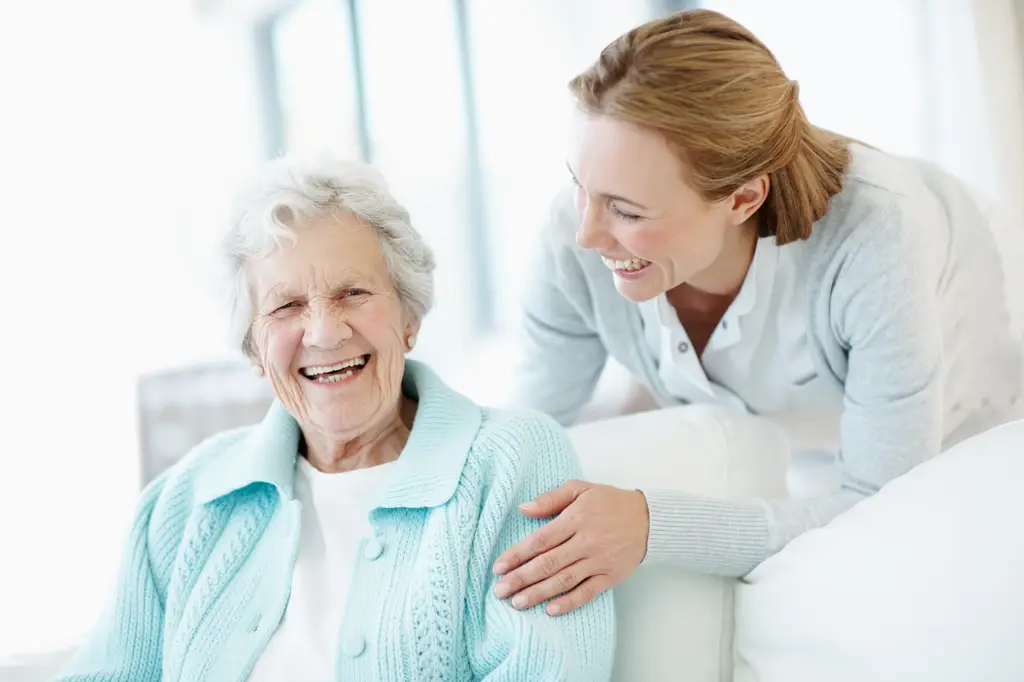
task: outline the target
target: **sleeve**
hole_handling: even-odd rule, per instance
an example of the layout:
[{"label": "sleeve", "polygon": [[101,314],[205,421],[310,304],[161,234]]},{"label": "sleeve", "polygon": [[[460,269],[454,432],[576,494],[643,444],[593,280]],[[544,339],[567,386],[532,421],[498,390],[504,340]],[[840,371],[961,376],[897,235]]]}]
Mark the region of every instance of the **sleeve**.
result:
[{"label": "sleeve", "polygon": [[831,285],[829,331],[847,351],[847,372],[840,429],[842,485],[834,494],[811,499],[730,501],[702,498],[673,491],[645,490],[651,517],[647,561],[663,561],[701,572],[737,577],[744,576],[799,535],[823,525],[941,450],[943,358],[936,289],[937,276],[929,250],[914,242],[907,220],[892,208],[876,224],[868,226],[832,255],[832,260],[840,264]]},{"label": "sleeve", "polygon": [[845,488],[868,495],[878,491],[882,485],[940,452],[943,433],[943,331],[939,316],[937,268],[932,264],[932,250],[924,239],[915,244],[914,232],[900,225],[914,219],[900,214],[893,206],[881,229],[861,239],[848,257],[846,265],[832,287],[832,322],[837,339],[849,350],[841,433],[841,460]]},{"label": "sleeve", "polygon": [[490,438],[483,458],[493,463],[493,480],[485,497],[471,553],[467,597],[467,640],[471,667],[475,678],[488,682],[520,682],[524,680],[543,680],[547,682],[605,682],[611,677],[615,643],[615,619],[612,592],[606,590],[586,605],[562,616],[548,616],[544,604],[519,612],[506,600],[498,599],[493,592],[497,579],[490,568],[503,550],[543,525],[543,520],[530,519],[519,512],[518,506],[543,492],[581,475],[577,458],[564,431],[548,417],[522,416]]},{"label": "sleeve", "polygon": [[57,682],[160,682],[162,675],[162,636],[164,617],[164,601],[152,565],[149,544],[151,518],[162,488],[162,477],[146,488],[140,499],[120,568],[113,599],[88,639],[57,678]]},{"label": "sleeve", "polygon": [[607,360],[607,352],[599,335],[585,320],[576,306],[586,295],[586,280],[578,262],[573,258],[559,257],[560,246],[558,235],[575,229],[575,213],[571,206],[571,198],[563,194],[555,201],[548,224],[537,241],[529,273],[525,297],[522,306],[522,327],[520,335],[520,351],[512,397],[509,406],[539,410],[551,416],[562,425],[568,426],[576,420],[580,411],[592,397]]}]

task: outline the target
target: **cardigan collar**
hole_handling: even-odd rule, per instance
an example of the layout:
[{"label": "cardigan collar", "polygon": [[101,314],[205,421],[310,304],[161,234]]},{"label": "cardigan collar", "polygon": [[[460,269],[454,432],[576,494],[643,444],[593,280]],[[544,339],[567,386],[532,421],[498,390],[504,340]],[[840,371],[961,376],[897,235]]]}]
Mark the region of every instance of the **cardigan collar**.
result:
[{"label": "cardigan collar", "polygon": [[[471,401],[449,387],[427,365],[407,359],[402,385],[405,395],[419,402],[409,438],[378,497],[377,508],[413,508],[438,506],[448,501],[455,491],[470,450],[482,422],[482,410]],[[294,498],[295,466],[301,435],[298,423],[280,402],[275,400],[264,419],[244,437],[230,445],[206,467],[197,483],[197,501],[202,505],[254,484],[262,483],[274,486],[286,501]]]}]

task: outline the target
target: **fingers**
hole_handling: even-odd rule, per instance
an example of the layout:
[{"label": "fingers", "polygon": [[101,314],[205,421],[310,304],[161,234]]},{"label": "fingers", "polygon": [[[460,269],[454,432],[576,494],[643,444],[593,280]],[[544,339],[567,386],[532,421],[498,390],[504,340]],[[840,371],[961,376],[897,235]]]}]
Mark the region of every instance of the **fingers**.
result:
[{"label": "fingers", "polygon": [[586,484],[580,481],[572,480],[555,489],[539,495],[531,501],[519,506],[523,514],[535,518],[540,518],[554,516],[558,514],[575,501],[579,494],[586,489]]},{"label": "fingers", "polygon": [[567,519],[562,518],[551,521],[532,533],[498,557],[494,564],[493,571],[496,575],[503,575],[516,569],[540,555],[562,544],[572,536],[573,532]]},{"label": "fingers", "polygon": [[[568,567],[575,563],[581,558],[578,543],[565,542],[554,548],[541,554],[505,576],[495,586],[495,593],[500,599],[515,595],[512,604],[518,608],[520,604],[527,605],[520,597],[520,592],[526,588],[530,588],[555,576]],[[563,578],[570,581],[573,576],[571,571]],[[575,587],[575,583],[569,587]]]},{"label": "fingers", "polygon": [[526,609],[572,591],[597,573],[594,563],[586,560],[581,560],[564,567],[552,576],[524,589],[514,596],[511,601],[512,606],[517,609]]},{"label": "fingers", "polygon": [[590,602],[603,592],[615,585],[611,577],[605,574],[598,574],[584,580],[569,593],[550,602],[545,609],[550,616],[564,615]]}]

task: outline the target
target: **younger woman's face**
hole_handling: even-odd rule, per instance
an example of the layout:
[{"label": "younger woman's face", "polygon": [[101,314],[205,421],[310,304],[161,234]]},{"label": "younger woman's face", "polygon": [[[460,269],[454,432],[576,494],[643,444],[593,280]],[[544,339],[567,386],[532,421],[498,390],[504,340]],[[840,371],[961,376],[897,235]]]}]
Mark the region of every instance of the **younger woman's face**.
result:
[{"label": "younger woman's face", "polygon": [[730,242],[726,237],[738,218],[733,201],[708,202],[684,180],[685,169],[659,133],[609,116],[580,114],[574,148],[569,161],[569,169],[577,186],[576,207],[581,219],[576,240],[581,247],[597,250],[614,277],[616,288],[627,299],[638,302],[649,299],[687,282],[693,284],[720,259]]}]

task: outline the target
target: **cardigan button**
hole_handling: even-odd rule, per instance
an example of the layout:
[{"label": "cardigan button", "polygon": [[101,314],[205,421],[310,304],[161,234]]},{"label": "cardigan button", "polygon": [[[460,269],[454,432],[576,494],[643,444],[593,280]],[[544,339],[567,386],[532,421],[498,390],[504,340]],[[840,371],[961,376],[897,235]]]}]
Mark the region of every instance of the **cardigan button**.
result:
[{"label": "cardigan button", "polygon": [[364,548],[364,556],[367,560],[372,561],[376,560],[383,554],[384,548],[383,544],[378,540],[372,537],[366,544]]},{"label": "cardigan button", "polygon": [[342,649],[344,655],[350,658],[357,658],[365,651],[366,645],[365,638],[357,635],[353,635],[346,640]]}]

